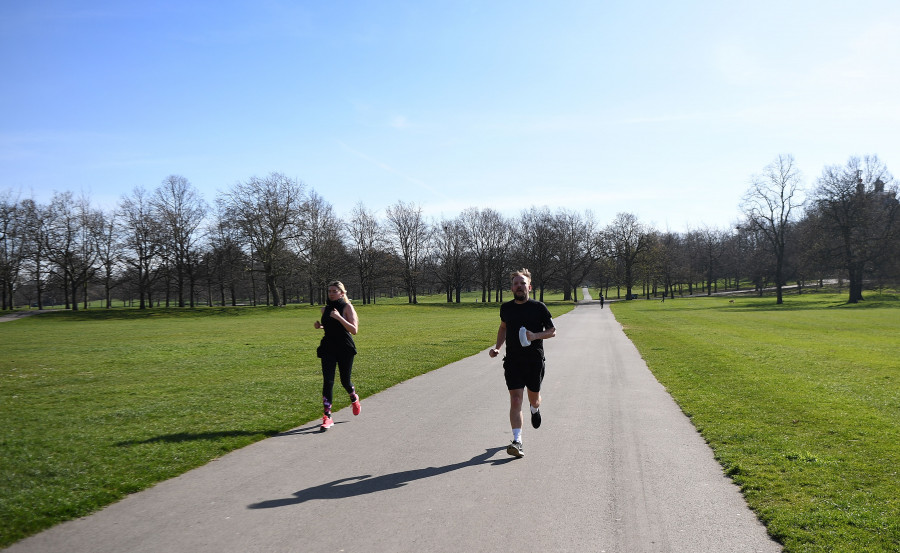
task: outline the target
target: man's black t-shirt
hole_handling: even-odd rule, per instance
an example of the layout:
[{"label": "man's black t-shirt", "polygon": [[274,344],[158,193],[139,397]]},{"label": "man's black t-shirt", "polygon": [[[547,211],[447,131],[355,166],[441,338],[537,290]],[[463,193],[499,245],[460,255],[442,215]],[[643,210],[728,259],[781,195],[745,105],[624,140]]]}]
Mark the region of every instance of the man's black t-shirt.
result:
[{"label": "man's black t-shirt", "polygon": [[535,356],[543,358],[543,340],[533,340],[530,346],[524,348],[519,341],[519,329],[524,326],[528,330],[535,333],[554,327],[549,310],[544,304],[532,298],[523,303],[517,303],[513,300],[501,304],[500,313],[501,320],[506,323],[506,355],[510,357]]}]

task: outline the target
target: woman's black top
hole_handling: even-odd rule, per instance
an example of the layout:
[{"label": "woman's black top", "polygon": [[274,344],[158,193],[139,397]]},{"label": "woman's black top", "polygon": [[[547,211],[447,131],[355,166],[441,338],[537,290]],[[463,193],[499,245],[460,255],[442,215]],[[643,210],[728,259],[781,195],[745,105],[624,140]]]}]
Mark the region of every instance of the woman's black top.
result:
[{"label": "woman's black top", "polygon": [[325,353],[336,355],[349,352],[355,355],[356,351],[355,343],[350,332],[345,329],[341,322],[331,317],[331,312],[337,310],[343,317],[343,311],[347,304],[346,300],[341,299],[336,301],[328,300],[322,313],[321,322],[324,329],[324,335],[321,341],[318,352],[320,357]]}]

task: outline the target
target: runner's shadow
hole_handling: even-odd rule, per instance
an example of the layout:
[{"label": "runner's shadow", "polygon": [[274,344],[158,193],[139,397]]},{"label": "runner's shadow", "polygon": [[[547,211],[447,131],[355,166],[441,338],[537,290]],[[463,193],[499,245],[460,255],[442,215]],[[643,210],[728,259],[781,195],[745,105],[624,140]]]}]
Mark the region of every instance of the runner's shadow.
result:
[{"label": "runner's shadow", "polygon": [[[274,437],[284,437],[294,435],[317,434],[322,434],[326,433],[321,430],[321,421],[318,421],[311,425],[294,429],[279,433]],[[336,421],[335,426],[345,423],[347,421]]]},{"label": "runner's shadow", "polygon": [[483,464],[501,465],[510,462],[514,458],[507,458],[496,460],[490,460],[491,456],[507,448],[499,447],[489,449],[469,460],[441,467],[431,467],[400,472],[374,477],[367,475],[345,478],[295,492],[292,497],[264,501],[249,505],[248,509],[264,509],[294,505],[317,499],[340,499],[384,491],[401,487],[413,481],[436,476],[467,467]]}]

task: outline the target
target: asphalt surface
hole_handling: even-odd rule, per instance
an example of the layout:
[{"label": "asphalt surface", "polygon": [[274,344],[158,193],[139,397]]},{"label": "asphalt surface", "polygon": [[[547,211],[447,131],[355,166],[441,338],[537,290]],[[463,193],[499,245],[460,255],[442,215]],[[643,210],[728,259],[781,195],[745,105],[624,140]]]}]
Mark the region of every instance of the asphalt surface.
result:
[{"label": "asphalt surface", "polygon": [[[62,524],[9,547],[9,553],[36,552],[96,553],[111,552],[422,552],[564,551],[621,552],[781,552],[713,458],[711,450],[651,373],[610,312],[595,302],[584,302],[555,321],[558,336],[545,342],[547,369],[543,387],[542,428],[535,430],[527,422],[523,434],[525,457],[516,460],[505,453],[511,436],[501,358],[491,359],[486,352],[495,336],[485,336],[485,351],[367,398],[362,389],[362,413],[355,418],[348,408],[335,413],[335,427],[321,434],[316,421],[236,451],[186,474],[129,497],[89,517]],[[365,371],[364,350],[353,369]]]},{"label": "asphalt surface", "polygon": [[53,310],[31,310],[27,311],[18,311],[10,313],[0,313],[0,322],[9,322],[14,321],[27,316],[48,312]]}]

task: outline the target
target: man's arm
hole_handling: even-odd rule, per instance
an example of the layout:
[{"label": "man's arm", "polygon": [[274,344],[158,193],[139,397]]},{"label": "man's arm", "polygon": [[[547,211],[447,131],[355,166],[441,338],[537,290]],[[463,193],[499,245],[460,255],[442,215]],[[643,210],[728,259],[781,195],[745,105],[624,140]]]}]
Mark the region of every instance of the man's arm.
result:
[{"label": "man's arm", "polygon": [[497,356],[500,352],[501,347],[505,341],[506,337],[506,325],[505,321],[501,321],[501,323],[498,329],[496,343],[495,347],[489,350],[489,356],[493,358]]},{"label": "man's arm", "polygon": [[537,332],[526,331],[526,337],[530,340],[542,340],[555,337],[556,333],[549,310],[544,305],[544,319],[543,326],[545,330]]}]

